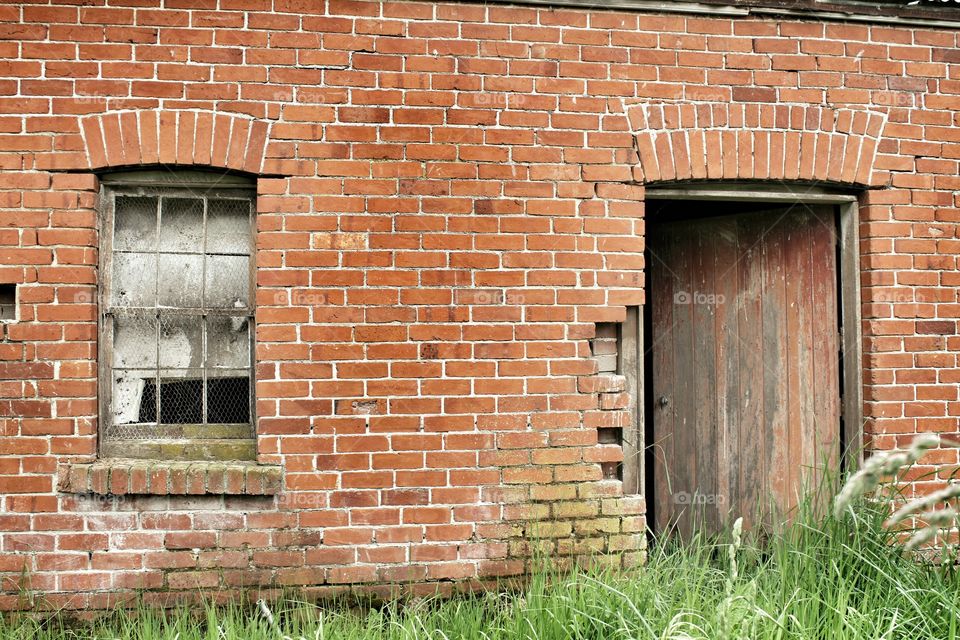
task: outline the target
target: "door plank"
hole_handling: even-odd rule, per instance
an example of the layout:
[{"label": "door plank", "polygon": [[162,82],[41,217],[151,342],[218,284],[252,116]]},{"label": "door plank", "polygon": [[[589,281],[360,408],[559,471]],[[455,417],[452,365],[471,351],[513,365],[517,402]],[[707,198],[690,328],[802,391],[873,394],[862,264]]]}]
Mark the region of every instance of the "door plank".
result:
[{"label": "door plank", "polygon": [[739,398],[741,419],[738,428],[741,444],[738,468],[730,471],[737,474],[740,491],[732,501],[736,507],[736,516],[743,516],[748,523],[753,521],[757,507],[765,496],[766,478],[765,451],[764,388],[765,366],[764,361],[765,349],[763,325],[764,262],[764,216],[745,216],[738,221],[741,273],[738,285],[738,333],[741,346],[740,358],[738,364],[740,373]]},{"label": "door plank", "polygon": [[692,257],[697,248],[690,224],[683,224],[676,228],[675,248],[673,273],[675,297],[673,304],[674,321],[670,329],[674,337],[674,380],[672,389],[665,389],[662,395],[668,403],[665,409],[673,414],[673,436],[674,456],[667,470],[673,480],[671,487],[670,503],[671,520],[675,520],[678,534],[688,539],[693,531],[689,505],[683,504],[682,497],[695,489],[698,470],[696,452],[698,447],[695,430],[695,388],[693,384],[694,364],[693,341],[694,327],[690,304],[677,304],[676,300],[689,295],[693,286]]},{"label": "door plank", "polygon": [[764,461],[763,468],[769,490],[762,493],[762,503],[766,503],[770,497],[779,497],[787,495],[791,475],[789,469],[790,454],[788,428],[790,413],[788,383],[787,317],[789,313],[784,266],[784,245],[786,240],[782,212],[777,214],[777,219],[763,234],[762,251],[763,255],[762,266],[763,276],[762,305],[764,429],[776,446],[764,446],[763,457]]},{"label": "door plank", "polygon": [[651,235],[649,268],[650,272],[650,287],[659,293],[651,298],[651,337],[652,377],[654,405],[648,413],[655,424],[651,449],[654,468],[653,499],[654,525],[657,531],[666,531],[671,516],[670,473],[675,454],[673,433],[675,429],[672,407],[660,407],[656,400],[674,388],[674,338],[672,333],[673,315],[674,281],[667,265],[674,265],[675,243],[674,237],[665,228],[656,228]]},{"label": "door plank", "polygon": [[[815,376],[814,389],[815,416],[814,459],[815,478],[823,478],[830,468],[836,468],[839,458],[839,431],[822,416],[840,416],[839,362],[840,346],[837,328],[826,322],[813,322],[813,356]],[[812,209],[816,219],[816,227],[811,244],[812,307],[830,318],[838,318],[837,273],[837,216],[833,207],[821,206]],[[816,505],[821,509],[827,506],[832,492],[829,486],[817,486],[821,491],[815,498]],[[836,381],[836,387],[817,383],[821,380]]]},{"label": "door plank", "polygon": [[[692,284],[687,305],[692,319],[692,363],[689,376],[693,386],[693,402],[689,403],[692,422],[691,434],[694,438],[690,454],[695,457],[696,476],[688,478],[688,509],[691,527],[703,527],[711,531],[719,529],[718,512],[714,504],[717,495],[718,459],[717,452],[723,445],[726,433],[718,427],[715,410],[716,386],[716,349],[718,341],[715,329],[715,308],[716,292],[714,276],[718,266],[715,258],[716,220],[687,228],[694,248],[692,258]],[[711,442],[715,446],[702,446]]]},{"label": "door plank", "polygon": [[837,460],[839,404],[835,237],[833,212],[828,207],[798,208],[657,224],[651,231],[651,322],[654,454],[654,526],[661,532],[674,527],[678,535],[687,539],[697,530],[715,531],[742,515],[750,526],[758,514],[767,525],[775,524],[770,507],[785,513],[795,507],[802,488],[816,481],[824,473],[824,462]]},{"label": "door plank", "polygon": [[801,501],[806,490],[810,488],[815,429],[814,423],[813,346],[812,310],[811,251],[811,228],[815,220],[806,206],[800,205],[790,211],[788,235],[788,261],[785,272],[790,274],[788,280],[789,301],[793,311],[788,315],[792,323],[788,325],[788,343],[791,350],[789,363],[791,406],[796,408],[797,414],[790,424],[791,469],[792,475],[789,495],[784,498],[789,511],[793,512]]},{"label": "door plank", "polygon": [[737,219],[728,217],[717,221],[715,253],[717,299],[715,323],[716,349],[716,423],[724,441],[717,448],[717,505],[720,527],[727,526],[739,515],[740,508],[732,500],[742,492],[739,474],[741,463],[740,453],[744,443],[741,432],[742,414],[751,408],[741,393],[741,359],[743,355],[739,327],[741,277],[745,260],[740,257],[740,236]]}]

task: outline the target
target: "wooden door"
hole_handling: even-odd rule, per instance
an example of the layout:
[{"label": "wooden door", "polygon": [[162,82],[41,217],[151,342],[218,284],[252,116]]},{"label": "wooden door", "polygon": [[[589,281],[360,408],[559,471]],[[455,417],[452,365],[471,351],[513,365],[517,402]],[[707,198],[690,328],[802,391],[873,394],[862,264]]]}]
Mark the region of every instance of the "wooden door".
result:
[{"label": "wooden door", "polygon": [[[840,401],[835,218],[832,208],[798,205],[765,211],[663,223],[650,228],[650,269],[652,386],[654,508],[656,532],[675,530],[686,538],[698,527],[714,533],[742,515],[748,527],[758,518],[780,520],[796,506],[802,489],[815,488],[826,466],[836,463],[839,451]],[[689,207],[710,208],[708,203],[689,203]]]}]

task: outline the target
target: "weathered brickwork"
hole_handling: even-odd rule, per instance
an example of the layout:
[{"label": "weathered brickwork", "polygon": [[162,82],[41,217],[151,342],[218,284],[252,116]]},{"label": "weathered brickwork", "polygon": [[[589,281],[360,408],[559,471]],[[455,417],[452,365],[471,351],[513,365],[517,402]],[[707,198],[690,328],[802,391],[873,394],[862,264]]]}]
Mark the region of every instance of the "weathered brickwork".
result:
[{"label": "weathered brickwork", "polygon": [[[94,0],[85,4],[0,5],[0,282],[18,283],[17,320],[0,325],[0,537],[1,607],[104,607],[143,588],[158,603],[211,590],[300,588],[319,594],[357,584],[407,584],[426,590],[521,573],[534,541],[560,557],[612,552],[613,561],[634,564],[643,558],[644,503],[611,475],[623,452],[599,432],[625,426],[630,417],[622,378],[600,368],[590,349],[597,323],[618,323],[643,297],[644,183],[694,178],[818,181],[860,188],[866,431],[875,447],[903,446],[918,431],[958,432],[959,255],[960,45],[957,30],[768,18],[744,19],[459,3],[265,0]],[[256,427],[260,467],[198,468],[97,465],[98,172],[156,164],[231,168],[257,178]],[[957,463],[955,451],[933,451],[936,463]]]}]

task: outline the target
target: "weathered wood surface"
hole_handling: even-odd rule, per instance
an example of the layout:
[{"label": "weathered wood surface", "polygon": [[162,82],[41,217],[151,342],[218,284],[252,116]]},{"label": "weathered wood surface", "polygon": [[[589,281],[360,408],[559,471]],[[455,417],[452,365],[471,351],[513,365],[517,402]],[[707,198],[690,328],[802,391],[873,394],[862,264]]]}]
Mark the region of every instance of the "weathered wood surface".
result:
[{"label": "weathered wood surface", "polygon": [[662,532],[673,527],[686,538],[699,526],[714,532],[742,515],[750,526],[759,518],[770,525],[783,520],[795,508],[804,491],[815,489],[825,467],[836,463],[840,418],[839,397],[836,235],[833,207],[799,205],[746,214],[662,223],[651,230],[650,286],[652,310],[653,405],[654,511],[655,530]]}]

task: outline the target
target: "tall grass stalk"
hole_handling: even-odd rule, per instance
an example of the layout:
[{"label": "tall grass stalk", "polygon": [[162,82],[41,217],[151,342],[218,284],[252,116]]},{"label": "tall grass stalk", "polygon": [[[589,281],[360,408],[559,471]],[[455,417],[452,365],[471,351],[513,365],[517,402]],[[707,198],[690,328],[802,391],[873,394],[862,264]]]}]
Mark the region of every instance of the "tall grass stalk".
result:
[{"label": "tall grass stalk", "polygon": [[652,548],[647,566],[630,572],[598,568],[559,572],[546,568],[534,574],[524,590],[392,603],[379,607],[360,607],[355,600],[315,606],[292,598],[262,606],[211,608],[199,617],[196,612],[143,610],[117,613],[92,623],[67,627],[62,619],[42,621],[25,617],[0,623],[0,638],[7,640],[271,640],[622,640],[643,638],[764,639],[957,639],[960,614],[960,585],[952,575],[904,556],[882,524],[889,511],[862,505],[841,517],[815,518],[807,508],[787,528],[758,547],[749,535],[663,544]]}]

